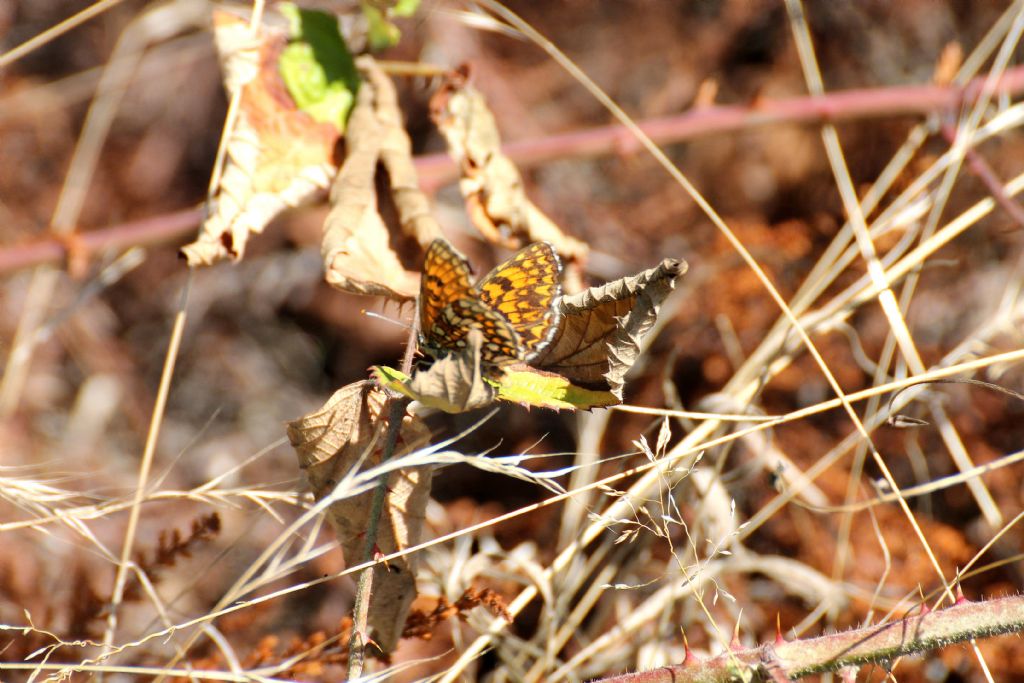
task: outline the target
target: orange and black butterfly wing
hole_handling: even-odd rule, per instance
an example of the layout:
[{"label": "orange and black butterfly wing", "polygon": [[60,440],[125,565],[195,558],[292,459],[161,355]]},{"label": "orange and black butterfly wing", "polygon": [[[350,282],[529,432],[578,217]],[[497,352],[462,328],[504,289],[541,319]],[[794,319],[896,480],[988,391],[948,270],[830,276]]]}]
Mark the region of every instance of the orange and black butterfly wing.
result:
[{"label": "orange and black butterfly wing", "polygon": [[421,279],[419,299],[419,326],[421,339],[429,342],[430,330],[436,325],[443,310],[453,301],[471,295],[471,270],[468,261],[446,240],[440,238],[432,241],[426,252]]},{"label": "orange and black butterfly wing", "polygon": [[523,359],[528,361],[537,356],[551,341],[559,323],[559,314],[554,304],[561,293],[561,262],[553,247],[548,242],[536,242],[524,248],[495,268],[477,283],[476,288],[482,300],[506,319],[517,335],[523,350]]},{"label": "orange and black butterfly wing", "polygon": [[468,336],[471,329],[478,329],[482,332],[481,365],[503,367],[522,360],[522,350],[516,332],[504,317],[474,295],[455,299],[443,308],[429,329],[424,329],[424,350],[436,358],[462,351],[468,344]]}]

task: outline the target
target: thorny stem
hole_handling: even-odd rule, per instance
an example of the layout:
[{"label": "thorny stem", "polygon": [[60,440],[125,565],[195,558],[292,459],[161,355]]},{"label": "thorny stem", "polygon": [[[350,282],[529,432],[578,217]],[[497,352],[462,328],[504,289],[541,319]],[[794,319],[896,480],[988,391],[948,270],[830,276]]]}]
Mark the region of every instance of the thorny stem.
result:
[{"label": "thorny stem", "polygon": [[[601,679],[601,683],[674,683],[726,681],[737,680],[742,673],[754,674],[753,680],[783,680],[799,678],[828,671],[836,672],[846,667],[875,663],[883,664],[905,655],[918,654],[970,639],[1017,632],[1024,628],[1024,597],[1014,596],[977,603],[965,602],[942,610],[920,614],[897,621],[818,637],[774,644],[770,651],[764,646],[741,651],[734,651],[701,661],[691,661],[651,670]],[[736,659],[748,669],[745,673],[735,670]]]},{"label": "thorny stem", "polygon": [[[918,114],[952,110],[977,98],[981,91],[982,77],[963,87],[930,85],[890,87],[831,92],[817,98],[759,99],[749,104],[723,105],[695,108],[678,115],[642,121],[638,125],[658,144],[671,144],[701,137],[773,124],[801,122],[813,123]],[[36,241],[0,249],[0,273],[68,259],[77,248],[86,254],[112,247],[124,247],[177,239],[191,233],[202,219],[201,209],[190,209],[103,229],[74,233],[74,240],[48,235]],[[629,133],[620,124],[504,144],[503,150],[522,170],[554,159],[627,151],[633,143]],[[417,157],[414,161],[424,191],[430,193],[455,180],[457,169],[446,153]],[[1024,91],[1024,65],[1006,70],[997,83],[993,94],[1014,96]]]},{"label": "thorny stem", "polygon": [[[365,658],[365,638],[374,571],[378,565],[370,565],[360,572],[353,610],[353,620],[349,642],[348,680],[353,680],[362,675]],[[410,401],[407,397],[399,396],[390,398],[389,403],[387,430],[382,450],[381,462],[385,462],[393,455],[401,429],[403,417]],[[376,543],[380,517],[386,500],[387,488],[387,478],[382,478],[374,492],[371,506],[362,562],[368,562],[372,559]],[[410,336],[403,362],[402,370],[407,374],[410,370],[416,343],[416,332],[419,324],[414,324],[410,332]],[[385,563],[383,571],[387,571]]]},{"label": "thorny stem", "polygon": [[196,226],[202,221],[203,212],[199,207],[156,216],[100,229],[74,233],[70,236],[60,237],[50,234],[36,241],[7,246],[0,250],[0,274],[48,263],[54,263],[64,260],[71,262],[84,261],[90,254],[107,250],[149,245],[178,239],[195,231]]},{"label": "thorny stem", "polygon": [[[823,124],[844,121],[954,111],[975,102],[983,96],[1014,95],[1024,91],[1024,65],[1005,70],[990,92],[984,89],[988,74],[984,74],[963,85],[911,85],[831,91],[820,95],[779,99],[759,98],[746,103],[694,107],[680,114],[638,121],[637,126],[660,146],[713,135],[783,123]],[[638,149],[638,144],[629,130],[617,123],[606,126],[502,144],[502,151],[522,169],[555,159],[615,153],[623,154]],[[423,190],[430,193],[457,178],[446,154],[417,157],[416,164]]]}]

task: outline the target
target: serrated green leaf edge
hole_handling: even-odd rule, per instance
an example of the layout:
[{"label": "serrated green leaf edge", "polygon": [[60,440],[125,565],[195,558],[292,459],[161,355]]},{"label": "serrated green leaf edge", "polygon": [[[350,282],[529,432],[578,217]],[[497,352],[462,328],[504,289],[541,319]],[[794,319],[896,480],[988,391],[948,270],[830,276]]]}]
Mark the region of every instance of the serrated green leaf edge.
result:
[{"label": "serrated green leaf edge", "polygon": [[302,9],[291,3],[283,3],[278,7],[290,24],[290,41],[281,53],[278,63],[281,75],[287,89],[298,109],[307,113],[319,122],[334,124],[343,133],[360,84],[360,78],[353,59],[339,31],[336,17],[324,12]]},{"label": "serrated green leaf edge", "polygon": [[572,384],[567,378],[558,375],[529,372],[510,372],[502,380],[499,387],[499,399],[515,402],[527,405],[559,410],[564,409],[576,410],[616,405],[622,402],[611,392],[589,390]]}]

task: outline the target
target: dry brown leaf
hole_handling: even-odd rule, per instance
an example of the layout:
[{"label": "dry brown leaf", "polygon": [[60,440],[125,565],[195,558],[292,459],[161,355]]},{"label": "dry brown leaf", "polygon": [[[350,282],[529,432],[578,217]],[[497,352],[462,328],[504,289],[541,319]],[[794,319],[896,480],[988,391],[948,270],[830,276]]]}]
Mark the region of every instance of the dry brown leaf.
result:
[{"label": "dry brown leaf", "polygon": [[571,295],[561,297],[556,303],[563,315],[553,341],[531,365],[563,376],[579,386],[612,392],[621,401],[625,375],[638,357],[642,338],[655,323],[660,304],[674,288],[676,280],[688,269],[684,260],[665,259],[660,265],[634,276],[627,277]]},{"label": "dry brown leaf", "polygon": [[497,389],[485,381],[481,368],[480,356],[483,337],[479,329],[473,327],[467,335],[467,345],[461,352],[451,354],[435,362],[429,369],[415,373],[408,385],[411,395],[425,405],[451,413],[459,413],[485,406],[493,402],[497,395]]},{"label": "dry brown leaf", "polygon": [[278,59],[287,42],[285,31],[263,25],[255,36],[244,19],[218,8],[213,15],[215,40],[225,74],[225,85],[231,95],[241,89],[238,119],[227,143],[227,158],[222,176],[197,240],[181,250],[190,265],[209,265],[221,260],[242,258],[249,234],[261,232],[268,222],[286,208],[297,206],[324,194],[336,171],[333,155],[339,132],[337,126],[318,122],[295,106],[285,87],[278,69]]},{"label": "dry brown leaf", "polygon": [[371,57],[361,57],[357,61],[375,95],[375,104],[377,117],[381,124],[380,157],[387,175],[391,194],[396,209],[403,234],[413,237],[424,249],[435,239],[444,235],[432,214],[429,200],[420,188],[417,174],[413,160],[411,140],[404,127],[403,118],[393,83]]},{"label": "dry brown leaf", "polygon": [[[342,478],[354,468],[364,469],[379,464],[387,425],[385,410],[387,402],[384,392],[365,380],[344,387],[336,392],[322,408],[288,424],[288,435],[317,500],[330,494]],[[428,468],[414,468],[393,472],[387,480],[388,491],[383,515],[378,527],[377,546],[382,553],[389,554],[420,542],[432,475]],[[410,605],[416,594],[415,583],[416,556],[398,558],[375,567],[368,619],[371,636],[386,654],[393,650],[401,633]],[[333,503],[328,509],[327,516],[336,532],[348,564],[362,562],[374,490]],[[419,421],[406,416],[392,457],[398,457],[426,444],[429,439],[429,430]]]},{"label": "dry brown leaf", "polygon": [[574,261],[584,262],[588,251],[586,244],[567,235],[526,197],[521,176],[515,165],[501,150],[501,141],[495,120],[482,95],[470,85],[468,68],[463,67],[450,74],[431,100],[431,117],[448,143],[449,153],[460,169],[460,188],[472,222],[488,240],[513,249],[536,241],[550,241],[560,254]]},{"label": "dry brown leaf", "polygon": [[332,208],[325,221],[321,249],[327,282],[341,290],[359,294],[381,295],[398,301],[408,301],[418,294],[419,274],[405,270],[392,246],[388,230],[379,212],[375,178],[378,163],[382,161],[389,176],[391,190],[403,232],[425,246],[443,233],[429,210],[429,204],[419,187],[411,156],[411,143],[404,129],[393,84],[371,58],[363,56],[356,61],[367,80],[359,91],[346,133],[347,155],[331,191]]}]

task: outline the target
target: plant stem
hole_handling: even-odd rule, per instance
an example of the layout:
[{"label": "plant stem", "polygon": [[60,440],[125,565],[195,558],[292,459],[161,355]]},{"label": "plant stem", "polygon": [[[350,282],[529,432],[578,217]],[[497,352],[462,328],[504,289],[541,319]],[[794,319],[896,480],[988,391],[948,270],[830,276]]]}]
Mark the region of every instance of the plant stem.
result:
[{"label": "plant stem", "polygon": [[[977,98],[985,79],[983,75],[963,87],[930,85],[898,86],[830,92],[816,98],[760,99],[748,104],[699,107],[677,115],[640,121],[638,126],[660,145],[679,143],[687,140],[772,124],[801,122],[812,123],[921,114],[952,110]],[[102,229],[74,233],[73,239],[48,235],[34,242],[8,246],[0,250],[0,273],[59,261],[78,248],[87,254],[113,247],[125,247],[176,239],[192,233],[202,218],[202,210],[189,209]],[[636,144],[628,130],[618,124],[509,143],[501,148],[523,170],[554,159],[588,156],[627,151]],[[456,179],[459,172],[446,153],[415,157],[414,162],[423,190],[429,194]],[[1024,65],[1005,70],[992,93],[1012,96],[1024,93]]]},{"label": "plant stem", "polygon": [[[373,583],[373,573],[378,565],[374,564],[362,570],[359,577],[353,610],[353,620],[349,642],[348,680],[352,680],[361,676],[365,661],[365,639],[370,599]],[[400,396],[390,398],[388,405],[387,430],[381,456],[381,462],[387,461],[394,453],[401,430],[402,422],[407,407],[410,401],[407,397]],[[368,527],[366,531],[366,541],[361,562],[365,563],[371,560],[375,549],[380,517],[385,505],[388,488],[386,479],[382,479],[375,490],[371,504]],[[416,325],[411,330],[402,368],[407,374],[410,370],[416,343]]]}]

